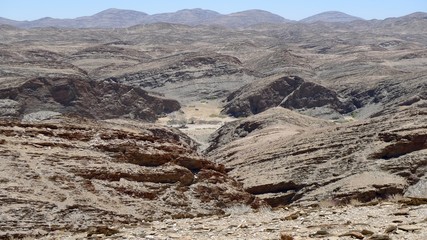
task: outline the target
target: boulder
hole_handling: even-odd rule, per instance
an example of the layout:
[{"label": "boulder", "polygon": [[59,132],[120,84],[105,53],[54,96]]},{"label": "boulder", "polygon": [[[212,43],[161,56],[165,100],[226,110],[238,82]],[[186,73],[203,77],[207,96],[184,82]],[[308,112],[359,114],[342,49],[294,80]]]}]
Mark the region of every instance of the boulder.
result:
[{"label": "boulder", "polygon": [[407,188],[404,194],[405,197],[411,198],[415,198],[420,199],[427,200],[427,179],[422,179],[415,184]]}]

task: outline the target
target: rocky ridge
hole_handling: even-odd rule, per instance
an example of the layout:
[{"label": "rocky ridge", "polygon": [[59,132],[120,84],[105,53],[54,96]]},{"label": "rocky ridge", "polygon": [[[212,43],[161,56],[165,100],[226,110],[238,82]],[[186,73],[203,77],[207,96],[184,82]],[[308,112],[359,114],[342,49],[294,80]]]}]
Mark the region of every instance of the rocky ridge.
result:
[{"label": "rocky ridge", "polygon": [[120,120],[101,122],[95,122],[84,119],[68,119],[60,118],[41,122],[1,121],[0,131],[1,175],[0,183],[2,220],[0,224],[1,238],[30,236],[34,236],[53,231],[83,231],[95,226],[130,224],[169,218],[175,219],[209,215],[222,215],[225,208],[241,204],[249,204],[260,205],[254,197],[242,189],[241,184],[226,175],[222,165],[210,162],[196,153],[194,142],[185,135],[174,129]]},{"label": "rocky ridge", "polygon": [[118,73],[114,73],[115,77],[106,78],[106,81],[111,81],[136,86],[140,86],[144,88],[159,92],[168,96],[187,102],[203,99],[215,99],[222,98],[231,92],[244,84],[252,81],[257,78],[257,74],[243,67],[242,64],[238,58],[226,55],[214,53],[207,53],[189,52],[175,55],[134,66]]},{"label": "rocky ridge", "polygon": [[77,115],[92,118],[102,119],[122,117],[154,122],[159,116],[181,109],[178,101],[152,94],[138,87],[109,82],[94,81],[86,71],[74,65],[64,62],[64,56],[50,51],[40,50],[27,50],[16,52],[4,49],[0,66],[0,70],[4,73],[0,77],[0,117],[21,118],[25,115],[41,111],[51,111],[66,114]]},{"label": "rocky ridge", "polygon": [[278,106],[290,109],[305,110],[319,108],[325,108],[328,112],[348,113],[356,108],[351,103],[342,102],[337,93],[320,85],[310,82],[305,81],[301,78],[296,76],[274,76],[266,79],[262,79],[244,86],[240,89],[232,93],[227,97],[223,112],[236,117],[243,117],[262,112],[270,108]]},{"label": "rocky ridge", "polygon": [[204,151],[208,153],[225,145],[236,140],[255,135],[265,136],[277,133],[290,136],[295,134],[299,134],[303,132],[308,128],[319,128],[334,125],[334,123],[328,121],[299,114],[287,109],[280,107],[274,107],[263,112],[249,117],[227,123],[210,135],[209,142],[212,144]]},{"label": "rocky ridge", "polygon": [[[211,159],[226,166],[230,175],[242,181],[246,190],[275,205],[296,203],[305,204],[317,204],[324,199],[333,199],[338,202],[348,202],[354,199],[364,202],[377,198],[383,198],[395,194],[403,194],[425,177],[426,157],[426,115],[425,108],[407,107],[405,111],[363,121],[352,122],[335,126],[306,128],[304,132],[299,132],[282,131],[280,124],[274,123],[268,128],[257,130],[252,129],[252,133],[223,145],[221,136],[213,137],[209,154]],[[263,116],[254,115],[246,120],[247,124],[259,122]],[[229,128],[233,129],[234,123],[230,123],[218,130],[217,134]],[[266,124],[272,120],[264,120]],[[266,114],[265,119],[270,117]]]},{"label": "rocky ridge", "polygon": [[64,78],[38,78],[30,79],[19,86],[3,88],[0,89],[0,115],[3,117],[17,117],[21,118],[25,115],[41,111],[51,111],[69,115],[77,115],[90,118],[101,119],[115,118],[120,117],[132,119],[139,119],[145,121],[153,122],[160,116],[180,109],[180,104],[175,100],[163,98],[159,96],[151,95],[145,91],[139,88],[113,83],[100,82],[92,81],[75,76]]}]

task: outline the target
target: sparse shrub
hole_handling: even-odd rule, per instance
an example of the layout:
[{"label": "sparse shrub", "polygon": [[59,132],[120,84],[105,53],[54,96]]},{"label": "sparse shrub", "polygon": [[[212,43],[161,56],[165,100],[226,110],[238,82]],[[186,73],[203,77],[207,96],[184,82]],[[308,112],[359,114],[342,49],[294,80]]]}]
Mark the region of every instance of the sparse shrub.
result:
[{"label": "sparse shrub", "polygon": [[179,128],[185,128],[187,123],[187,119],[184,113],[180,111],[176,112],[174,112],[169,115],[170,119],[167,123],[169,125],[178,125]]},{"label": "sparse shrub", "polygon": [[318,206],[321,208],[328,208],[335,207],[339,205],[338,202],[332,199],[324,199],[320,201],[319,200]]},{"label": "sparse shrub", "polygon": [[394,203],[398,203],[401,202],[404,198],[402,194],[393,194],[394,195],[390,195],[388,198],[389,201]]},{"label": "sparse shrub", "polygon": [[254,212],[253,211],[253,210],[249,205],[239,204],[240,205],[235,205],[225,209],[225,213],[227,214],[234,215],[242,215],[250,213]]},{"label": "sparse shrub", "polygon": [[195,124],[196,122],[196,118],[195,117],[191,117],[188,121],[188,124]]},{"label": "sparse shrub", "polygon": [[360,206],[364,204],[357,199],[351,199],[349,202],[350,205],[355,206]]}]

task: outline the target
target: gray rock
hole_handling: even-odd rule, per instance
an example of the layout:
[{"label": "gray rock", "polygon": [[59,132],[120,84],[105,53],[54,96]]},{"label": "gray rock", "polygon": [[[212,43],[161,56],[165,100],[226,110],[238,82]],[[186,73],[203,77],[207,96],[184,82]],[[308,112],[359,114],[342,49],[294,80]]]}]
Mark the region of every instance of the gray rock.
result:
[{"label": "gray rock", "polygon": [[0,99],[0,117],[19,117],[20,113],[21,115],[22,108],[22,104],[16,101],[9,99]]},{"label": "gray rock", "polygon": [[30,114],[25,114],[22,120],[25,121],[31,122],[32,121],[41,121],[59,117],[60,115],[61,117],[61,113],[50,111],[37,111],[39,112],[28,113]]},{"label": "gray rock", "polygon": [[406,197],[412,198],[427,199],[427,179],[420,179],[416,184],[409,187],[408,188],[405,192],[404,195]]}]

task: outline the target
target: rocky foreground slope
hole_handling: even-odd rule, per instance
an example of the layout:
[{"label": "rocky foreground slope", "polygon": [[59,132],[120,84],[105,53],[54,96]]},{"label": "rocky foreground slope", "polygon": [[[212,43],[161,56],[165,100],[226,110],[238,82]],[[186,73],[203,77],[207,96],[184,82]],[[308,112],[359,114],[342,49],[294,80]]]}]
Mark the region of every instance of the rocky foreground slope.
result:
[{"label": "rocky foreground slope", "polygon": [[252,195],[244,191],[240,183],[227,176],[222,165],[210,162],[195,152],[196,146],[192,140],[177,130],[151,125],[120,120],[100,122],[74,118],[72,119],[54,119],[42,122],[26,122],[7,120],[0,120],[0,158],[1,162],[0,175],[0,208],[1,212],[0,231],[0,238],[19,238],[25,236],[41,236],[53,231],[84,231],[92,227],[104,227],[134,224],[167,218],[171,219],[224,214],[225,208],[240,204],[257,206],[258,202]]},{"label": "rocky foreground slope", "polygon": [[[212,141],[209,154],[212,160],[225,165],[229,170],[229,174],[242,182],[246,190],[264,199],[274,206],[284,204],[298,203],[306,205],[317,204],[322,200],[333,199],[334,201],[346,203],[354,199],[364,202],[377,198],[385,198],[391,195],[400,194],[412,195],[412,188],[425,188],[427,160],[427,114],[424,100],[416,106],[408,107],[397,113],[362,121],[358,121],[323,127],[313,124],[311,126],[296,128],[293,122],[271,121],[272,114],[259,114],[236,123],[229,123],[219,129]],[[241,135],[228,143],[223,140],[229,134],[227,129],[233,130],[237,124],[252,127],[247,135]],[[427,198],[425,189],[415,194],[422,198]],[[261,128],[259,122],[263,122],[268,125]],[[282,112],[283,115],[293,115],[298,114]]]}]

